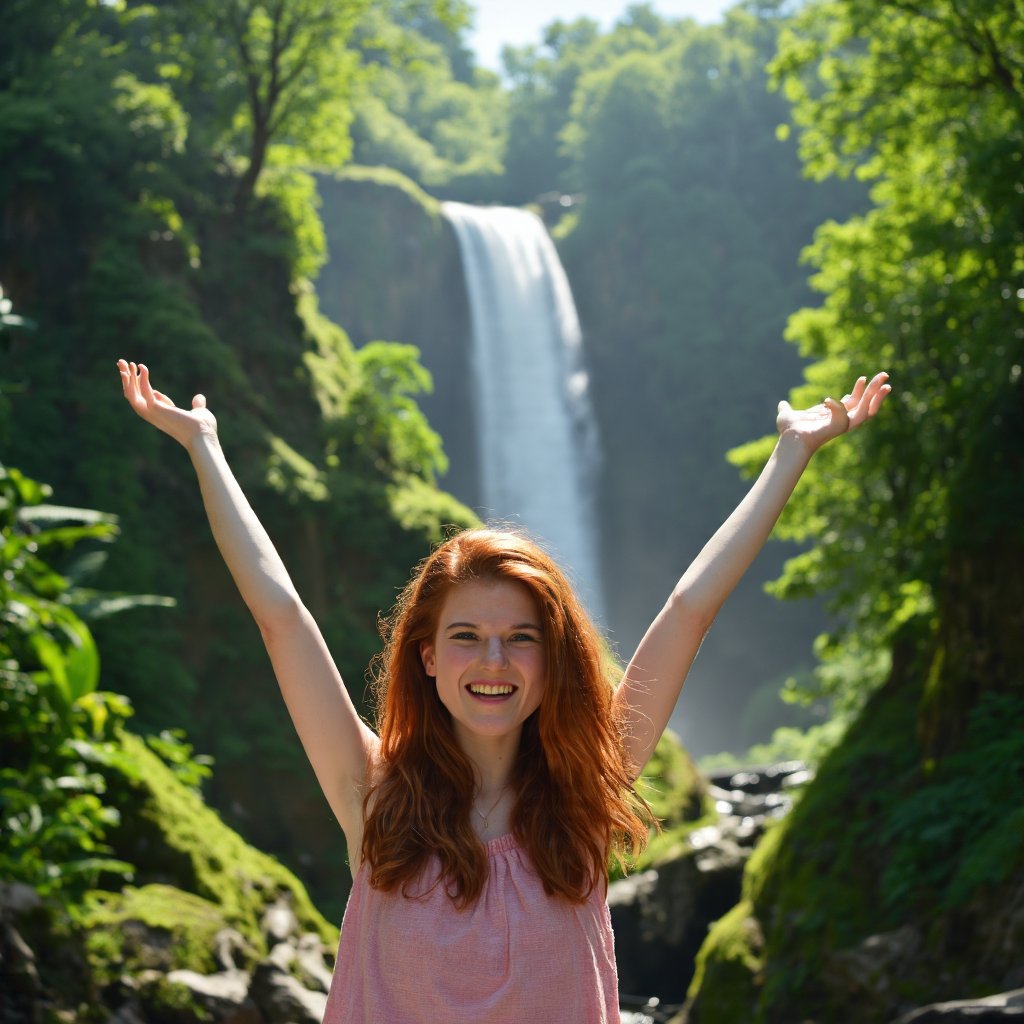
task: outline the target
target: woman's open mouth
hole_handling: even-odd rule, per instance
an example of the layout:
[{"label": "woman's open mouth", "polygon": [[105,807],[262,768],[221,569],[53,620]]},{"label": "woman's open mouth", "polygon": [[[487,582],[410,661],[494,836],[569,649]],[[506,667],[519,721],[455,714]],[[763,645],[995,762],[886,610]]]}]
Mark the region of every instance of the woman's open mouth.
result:
[{"label": "woman's open mouth", "polygon": [[509,683],[492,683],[476,681],[467,684],[466,688],[470,695],[476,699],[488,702],[499,702],[505,700],[515,693],[517,687]]}]

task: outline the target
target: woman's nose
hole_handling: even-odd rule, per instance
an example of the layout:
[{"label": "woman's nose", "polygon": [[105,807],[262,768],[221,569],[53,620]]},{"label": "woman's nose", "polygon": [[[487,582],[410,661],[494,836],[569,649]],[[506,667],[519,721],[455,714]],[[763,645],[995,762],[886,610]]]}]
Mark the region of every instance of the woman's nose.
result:
[{"label": "woman's nose", "polygon": [[485,662],[489,665],[495,665],[502,666],[507,663],[507,654],[504,643],[500,637],[493,637],[486,640],[485,657]]}]

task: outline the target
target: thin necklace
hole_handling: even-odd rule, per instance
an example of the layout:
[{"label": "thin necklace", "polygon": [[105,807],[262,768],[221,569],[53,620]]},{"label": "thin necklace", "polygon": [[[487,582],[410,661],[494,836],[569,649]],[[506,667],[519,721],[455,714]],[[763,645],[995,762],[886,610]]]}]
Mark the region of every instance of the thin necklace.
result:
[{"label": "thin necklace", "polygon": [[497,798],[485,814],[477,809],[474,804],[473,810],[482,819],[482,826],[485,831],[489,829],[489,817],[494,811],[498,804],[504,796],[505,788],[503,787]]}]

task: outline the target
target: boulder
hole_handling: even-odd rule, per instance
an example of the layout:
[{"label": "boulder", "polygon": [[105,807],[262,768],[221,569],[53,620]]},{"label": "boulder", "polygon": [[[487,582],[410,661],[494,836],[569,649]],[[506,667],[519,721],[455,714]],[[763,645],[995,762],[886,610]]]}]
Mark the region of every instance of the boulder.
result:
[{"label": "boulder", "polygon": [[298,976],[307,988],[329,993],[332,977],[332,972],[325,959],[325,950],[319,936],[314,933],[306,933],[299,938],[296,946],[295,969]]},{"label": "boulder", "polygon": [[307,990],[301,983],[270,960],[266,960],[257,966],[252,979],[249,994],[259,1010],[267,1024],[321,1024],[326,1009],[327,997],[324,993]]},{"label": "boulder", "polygon": [[918,930],[909,924],[895,930],[870,936],[854,947],[833,953],[827,959],[824,973],[829,989],[842,993],[843,998],[864,1007],[865,1014],[876,1019],[884,1019],[892,1012],[892,1008],[900,1006],[899,988],[907,964],[915,962],[923,947],[923,939]]},{"label": "boulder", "polygon": [[34,889],[24,884],[0,880],[0,1020],[5,1024],[29,1024],[75,1014],[76,1007],[98,1003],[99,995],[82,947],[81,936],[71,923],[65,910],[58,905],[42,900]]},{"label": "boulder", "polygon": [[215,935],[213,943],[214,951],[214,959],[223,971],[233,971],[237,969],[243,969],[252,964],[258,959],[257,953],[240,932],[233,928],[223,928]]},{"label": "boulder", "polygon": [[666,1003],[682,1003],[692,974],[694,960],[710,924],[736,903],[740,894],[740,880],[744,855],[733,841],[720,837],[717,841],[695,849],[691,846],[653,869],[611,884],[608,897],[615,938],[621,992],[654,997]]}]

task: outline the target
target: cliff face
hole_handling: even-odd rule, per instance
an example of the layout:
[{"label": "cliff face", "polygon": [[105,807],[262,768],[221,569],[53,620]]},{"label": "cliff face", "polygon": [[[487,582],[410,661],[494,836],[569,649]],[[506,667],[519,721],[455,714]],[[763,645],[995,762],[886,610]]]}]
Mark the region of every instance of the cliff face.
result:
[{"label": "cliff face", "polygon": [[384,168],[349,167],[336,175],[317,179],[329,258],[315,283],[322,310],[334,321],[343,324],[356,347],[377,339],[399,340],[417,347],[423,364],[433,377],[433,392],[422,396],[419,403],[432,426],[442,435],[449,464],[442,486],[464,501],[472,501],[477,491],[478,454],[470,402],[470,319],[458,243],[450,224],[442,215],[440,203],[398,172]]}]

